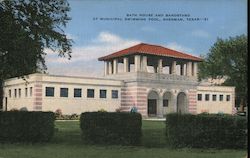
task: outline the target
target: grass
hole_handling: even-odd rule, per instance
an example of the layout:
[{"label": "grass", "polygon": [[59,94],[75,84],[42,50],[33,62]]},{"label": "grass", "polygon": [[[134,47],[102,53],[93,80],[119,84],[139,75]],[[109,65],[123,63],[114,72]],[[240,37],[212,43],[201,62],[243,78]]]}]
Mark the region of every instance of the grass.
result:
[{"label": "grass", "polygon": [[217,150],[211,149],[207,150],[201,149],[173,149],[169,148],[165,136],[165,126],[164,122],[143,121],[143,131],[142,146],[137,147],[125,146],[110,146],[88,145],[84,144],[81,140],[80,132],[79,123],[78,121],[66,121],[64,122],[56,122],[56,126],[57,130],[53,139],[50,143],[38,144],[0,144],[0,158],[78,158],[82,157],[87,158],[100,158],[98,157],[107,158],[113,157],[126,158],[141,158],[139,157],[148,158],[192,158],[242,158],[246,156],[246,150]]}]

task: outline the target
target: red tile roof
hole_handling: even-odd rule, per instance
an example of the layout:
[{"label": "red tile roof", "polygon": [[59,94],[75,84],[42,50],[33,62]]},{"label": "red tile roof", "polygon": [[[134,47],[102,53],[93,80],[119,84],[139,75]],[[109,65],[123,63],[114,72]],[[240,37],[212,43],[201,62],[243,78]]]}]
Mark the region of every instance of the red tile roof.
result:
[{"label": "red tile roof", "polygon": [[173,57],[174,58],[185,59],[195,61],[201,61],[204,59],[194,56],[184,53],[174,50],[160,46],[142,43],[137,45],[136,45],[114,53],[98,58],[99,61],[104,61],[119,57],[128,55],[137,54],[147,54],[159,56]]}]

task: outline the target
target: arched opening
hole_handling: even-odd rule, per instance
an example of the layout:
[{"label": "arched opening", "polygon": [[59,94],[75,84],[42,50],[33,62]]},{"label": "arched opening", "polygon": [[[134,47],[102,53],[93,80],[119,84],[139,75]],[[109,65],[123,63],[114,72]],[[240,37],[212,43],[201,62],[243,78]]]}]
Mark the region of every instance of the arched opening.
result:
[{"label": "arched opening", "polygon": [[165,92],[163,95],[163,114],[165,115],[166,114],[174,111],[173,98],[173,96],[171,92]]},{"label": "arched opening", "polygon": [[158,93],[154,91],[150,91],[148,95],[148,107],[147,105],[148,112],[148,116],[156,116],[157,114],[157,106],[159,101],[159,97]]},{"label": "arched opening", "polygon": [[177,112],[180,113],[187,113],[187,97],[185,93],[184,92],[180,92],[177,96]]}]

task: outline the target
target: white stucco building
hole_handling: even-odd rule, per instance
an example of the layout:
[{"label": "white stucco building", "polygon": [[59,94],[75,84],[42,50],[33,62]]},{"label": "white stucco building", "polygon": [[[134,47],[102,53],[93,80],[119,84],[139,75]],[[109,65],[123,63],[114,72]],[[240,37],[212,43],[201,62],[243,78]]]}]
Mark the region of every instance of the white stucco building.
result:
[{"label": "white stucco building", "polygon": [[141,43],[132,47],[116,52],[98,59],[100,61],[104,61],[104,76],[99,78],[89,77],[79,77],[42,74],[37,73],[29,75],[25,82],[23,79],[14,78],[6,80],[4,84],[4,110],[26,108],[30,111],[51,111],[55,112],[59,108],[63,114],[78,114],[88,111],[95,111],[103,109],[107,111],[114,111],[118,110],[125,111],[130,111],[134,105],[144,117],[149,117],[154,116],[161,117],[167,113],[173,112],[190,113],[196,114],[204,112],[213,113],[227,113],[232,114],[235,104],[235,92],[234,87],[212,86],[201,85],[197,79],[198,70],[197,63],[202,61],[202,59],[194,56],[173,50],[160,46]]}]

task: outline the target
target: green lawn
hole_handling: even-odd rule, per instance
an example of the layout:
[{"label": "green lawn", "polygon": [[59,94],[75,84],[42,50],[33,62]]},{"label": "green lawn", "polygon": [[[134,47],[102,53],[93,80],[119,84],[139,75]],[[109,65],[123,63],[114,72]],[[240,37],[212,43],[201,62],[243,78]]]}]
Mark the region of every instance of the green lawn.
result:
[{"label": "green lawn", "polygon": [[139,157],[148,158],[199,158],[242,158],[246,156],[246,150],[211,150],[193,149],[171,149],[167,144],[165,137],[165,126],[164,122],[143,121],[143,131],[142,146],[137,147],[121,146],[106,146],[90,145],[86,145],[81,141],[80,134],[79,121],[68,121],[66,122],[56,122],[56,127],[58,130],[55,134],[54,138],[50,143],[40,144],[0,144],[0,158],[78,158],[82,157],[87,158],[108,158],[112,157],[125,158],[141,158]]}]

